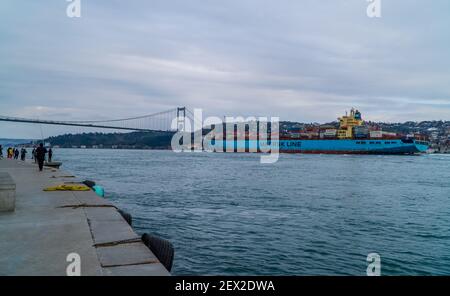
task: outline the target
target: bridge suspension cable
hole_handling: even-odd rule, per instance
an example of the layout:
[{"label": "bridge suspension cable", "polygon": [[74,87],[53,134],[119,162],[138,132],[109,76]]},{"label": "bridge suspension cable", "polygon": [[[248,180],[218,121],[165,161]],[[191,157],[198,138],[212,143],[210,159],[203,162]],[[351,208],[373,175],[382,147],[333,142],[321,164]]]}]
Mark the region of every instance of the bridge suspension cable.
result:
[{"label": "bridge suspension cable", "polygon": [[[187,108],[184,107],[180,108],[173,108],[168,110],[147,115],[127,118],[105,120],[83,120],[75,121],[53,120],[46,120],[4,116],[0,116],[0,121],[25,123],[66,126],[71,126],[92,128],[120,130],[137,131],[176,131],[176,129],[172,128],[172,123],[176,118],[179,122],[181,114],[179,110],[186,110]],[[183,115],[183,120],[186,120],[186,111]]]},{"label": "bridge suspension cable", "polygon": [[63,122],[72,123],[86,123],[84,124],[93,123],[104,123],[115,122],[126,121],[142,119],[149,118],[157,116],[162,115],[173,112],[177,110],[177,108],[173,108],[175,109],[171,109],[164,111],[147,115],[140,116],[136,117],[124,118],[120,119],[100,120],[79,121],[65,121]]}]

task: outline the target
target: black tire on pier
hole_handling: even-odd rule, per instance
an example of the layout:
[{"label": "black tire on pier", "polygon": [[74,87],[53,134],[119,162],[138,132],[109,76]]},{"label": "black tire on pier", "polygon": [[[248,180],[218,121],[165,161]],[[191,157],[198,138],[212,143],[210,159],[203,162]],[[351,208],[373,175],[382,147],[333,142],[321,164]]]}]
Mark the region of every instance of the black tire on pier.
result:
[{"label": "black tire on pier", "polygon": [[82,182],[83,184],[92,189],[95,185],[96,187],[96,183],[94,181],[88,180],[86,180]]},{"label": "black tire on pier", "polygon": [[118,209],[118,211],[120,214],[129,225],[132,226],[132,215],[120,209]]},{"label": "black tire on pier", "polygon": [[153,252],[158,259],[165,267],[170,273],[173,265],[174,255],[174,248],[172,244],[168,241],[164,239],[145,233],[142,237],[142,240],[147,247]]}]

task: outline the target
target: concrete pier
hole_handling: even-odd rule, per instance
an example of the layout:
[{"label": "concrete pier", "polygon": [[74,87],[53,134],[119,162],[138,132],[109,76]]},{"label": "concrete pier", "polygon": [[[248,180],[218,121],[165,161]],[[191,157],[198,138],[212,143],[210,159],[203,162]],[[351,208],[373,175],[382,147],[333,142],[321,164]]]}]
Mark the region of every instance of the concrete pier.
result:
[{"label": "concrete pier", "polygon": [[9,173],[16,185],[15,212],[0,212],[0,276],[13,275],[46,275],[66,276],[68,267],[72,261],[68,261],[69,254],[76,253],[80,258],[82,276],[100,276],[104,275],[123,276],[165,276],[170,274],[150,250],[144,245],[139,237],[117,211],[116,207],[108,201],[99,197],[93,191],[79,192],[43,192],[45,187],[76,181],[68,172],[45,167],[44,172],[39,172],[36,165],[19,161],[4,159],[0,161],[0,172]]}]

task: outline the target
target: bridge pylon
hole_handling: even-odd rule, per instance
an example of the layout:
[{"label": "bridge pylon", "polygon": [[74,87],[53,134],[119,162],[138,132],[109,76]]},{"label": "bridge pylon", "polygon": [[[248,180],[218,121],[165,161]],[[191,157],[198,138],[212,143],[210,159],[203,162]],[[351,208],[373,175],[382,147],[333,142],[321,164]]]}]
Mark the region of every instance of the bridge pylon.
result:
[{"label": "bridge pylon", "polygon": [[177,110],[177,131],[185,131],[186,117],[186,107],[178,107]]}]

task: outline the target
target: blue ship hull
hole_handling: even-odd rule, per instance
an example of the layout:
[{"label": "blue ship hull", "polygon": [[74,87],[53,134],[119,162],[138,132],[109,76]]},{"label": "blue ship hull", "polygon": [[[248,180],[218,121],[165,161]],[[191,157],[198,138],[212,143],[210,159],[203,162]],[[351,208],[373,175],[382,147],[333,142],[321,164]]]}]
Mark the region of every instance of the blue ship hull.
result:
[{"label": "blue ship hull", "polygon": [[282,140],[266,143],[254,140],[242,140],[212,141],[211,144],[218,150],[217,146],[228,152],[262,152],[270,150],[271,145],[273,148],[279,147],[279,151],[283,153],[291,153],[342,154],[412,154],[425,152],[429,147],[427,142],[410,139],[366,139],[362,140],[350,139],[313,139],[309,140],[297,139],[280,139]]}]

